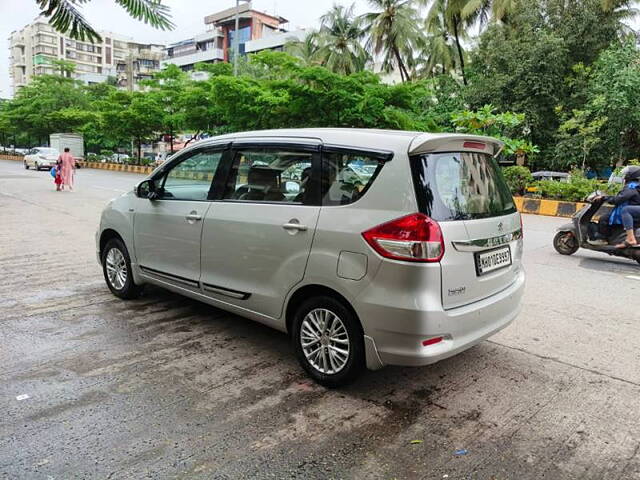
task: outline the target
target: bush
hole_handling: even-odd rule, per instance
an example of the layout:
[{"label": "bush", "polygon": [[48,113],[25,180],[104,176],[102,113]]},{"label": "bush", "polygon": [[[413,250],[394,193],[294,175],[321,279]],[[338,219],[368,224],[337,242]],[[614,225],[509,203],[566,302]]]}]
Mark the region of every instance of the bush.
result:
[{"label": "bush", "polygon": [[503,168],[503,174],[508,185],[513,195],[523,195],[527,186],[534,180],[529,168],[522,166],[511,166]]},{"label": "bush", "polygon": [[588,195],[597,190],[600,190],[607,194],[616,194],[620,187],[619,185],[609,185],[605,182],[601,182],[595,179],[587,179],[582,171],[578,170],[572,171],[568,182],[562,182],[551,180],[543,180],[535,183],[537,190],[541,197],[563,201],[580,202],[584,201]]}]

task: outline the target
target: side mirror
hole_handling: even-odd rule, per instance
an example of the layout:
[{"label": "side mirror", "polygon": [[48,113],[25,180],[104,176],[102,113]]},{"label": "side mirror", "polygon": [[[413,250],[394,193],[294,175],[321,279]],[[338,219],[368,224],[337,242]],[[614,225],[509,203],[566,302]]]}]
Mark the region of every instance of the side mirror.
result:
[{"label": "side mirror", "polygon": [[146,198],[150,200],[155,200],[159,197],[155,189],[155,184],[153,180],[149,179],[142,182],[137,185],[135,189],[135,193],[137,197],[142,198]]}]

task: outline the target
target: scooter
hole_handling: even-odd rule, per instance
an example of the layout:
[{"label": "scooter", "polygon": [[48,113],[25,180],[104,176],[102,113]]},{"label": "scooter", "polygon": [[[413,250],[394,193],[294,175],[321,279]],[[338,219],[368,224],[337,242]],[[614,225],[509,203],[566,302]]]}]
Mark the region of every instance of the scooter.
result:
[{"label": "scooter", "polygon": [[[591,194],[587,199],[587,204],[573,215],[571,222],[559,227],[552,243],[557,252],[563,255],[572,255],[580,248],[601,252],[614,256],[628,258],[640,263],[640,248],[629,248],[619,249],[614,246],[624,243],[625,233],[621,226],[614,226],[609,235],[600,239],[607,242],[602,244],[590,243],[589,238],[593,239],[597,234],[598,224],[591,220],[603,206],[603,201],[597,198],[603,195],[600,191]],[[635,236],[640,239],[640,228],[636,229]]]}]

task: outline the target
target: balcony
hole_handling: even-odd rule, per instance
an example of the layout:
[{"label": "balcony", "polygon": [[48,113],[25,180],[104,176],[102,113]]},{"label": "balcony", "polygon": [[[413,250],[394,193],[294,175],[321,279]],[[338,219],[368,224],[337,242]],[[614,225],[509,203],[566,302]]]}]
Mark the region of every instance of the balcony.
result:
[{"label": "balcony", "polygon": [[26,66],[26,63],[25,56],[14,56],[16,57],[12,57],[13,65],[16,66]]},{"label": "balcony", "polygon": [[14,38],[12,42],[12,46],[15,47],[26,47],[24,37],[20,37],[18,38]]},{"label": "balcony", "polygon": [[224,53],[222,49],[212,49],[208,50],[198,51],[194,53],[166,58],[162,62],[162,68],[168,64],[173,64],[179,66],[183,66],[203,62],[222,61],[224,58]]}]

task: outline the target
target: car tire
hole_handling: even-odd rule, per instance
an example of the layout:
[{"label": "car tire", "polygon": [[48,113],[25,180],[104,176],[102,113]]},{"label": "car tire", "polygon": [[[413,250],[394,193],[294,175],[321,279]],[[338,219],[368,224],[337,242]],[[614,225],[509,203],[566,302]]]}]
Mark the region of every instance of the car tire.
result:
[{"label": "car tire", "polygon": [[40,167],[38,163],[39,162],[35,162],[34,167],[37,170],[35,171],[40,171]]},{"label": "car tire", "polygon": [[563,255],[572,255],[579,249],[579,245],[577,240],[572,232],[558,232],[555,236],[553,240],[553,246],[557,252]]},{"label": "car tire", "polygon": [[104,275],[107,285],[113,294],[118,297],[124,299],[133,299],[139,297],[142,292],[142,286],[136,285],[133,279],[130,258],[127,248],[119,238],[113,238],[107,242],[103,250],[101,260]]},{"label": "car tire", "polygon": [[24,168],[27,170],[29,170],[29,166],[26,162],[25,160],[24,164]]},{"label": "car tire", "polygon": [[[354,313],[340,301],[328,296],[311,297],[301,304],[294,314],[292,326],[292,341],[294,350],[301,365],[308,374],[318,383],[329,388],[336,388],[353,382],[361,373],[365,366],[364,340],[362,328]],[[314,351],[316,344],[320,350]]]}]

